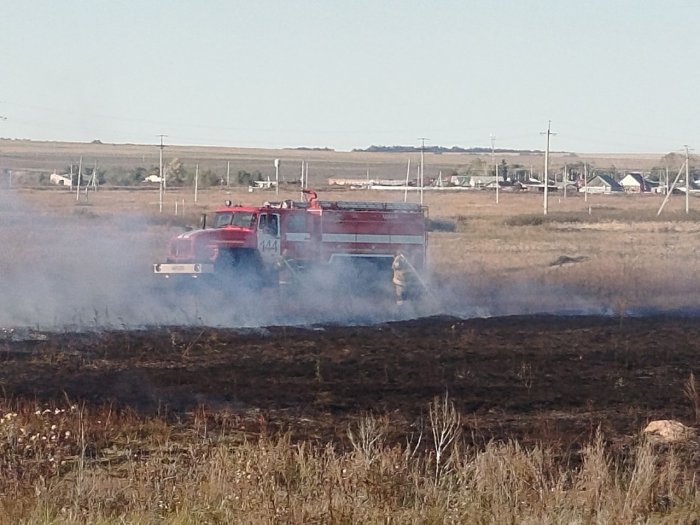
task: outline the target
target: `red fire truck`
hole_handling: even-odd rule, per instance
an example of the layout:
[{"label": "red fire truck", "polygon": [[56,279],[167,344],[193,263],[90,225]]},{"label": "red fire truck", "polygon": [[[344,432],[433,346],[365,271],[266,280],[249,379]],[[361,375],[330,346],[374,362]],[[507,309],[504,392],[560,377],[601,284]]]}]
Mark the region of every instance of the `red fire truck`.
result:
[{"label": "red fire truck", "polygon": [[170,240],[166,262],[153,264],[154,273],[165,277],[186,276],[195,277],[236,275],[244,280],[254,276],[273,282],[283,265],[301,272],[320,266],[332,268],[349,264],[359,268],[370,267],[383,271],[390,271],[393,258],[400,251],[418,271],[425,265],[427,242],[426,225],[427,207],[411,203],[393,203],[326,201],[318,200],[315,192],[308,192],[309,200],[267,203],[260,207],[228,204],[215,211],[210,226],[178,235]]}]

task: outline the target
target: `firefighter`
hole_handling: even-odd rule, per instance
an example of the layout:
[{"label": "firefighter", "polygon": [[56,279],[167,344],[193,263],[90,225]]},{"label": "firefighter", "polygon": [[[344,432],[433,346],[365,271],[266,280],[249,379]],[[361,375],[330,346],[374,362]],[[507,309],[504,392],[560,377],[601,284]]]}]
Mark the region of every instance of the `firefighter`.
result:
[{"label": "firefighter", "polygon": [[275,263],[274,267],[277,272],[278,277],[278,281],[280,289],[286,289],[290,283],[291,278],[288,259],[288,252],[285,248],[278,257]]},{"label": "firefighter", "polygon": [[418,296],[418,278],[413,267],[402,253],[398,251],[392,263],[393,276],[392,281],[395,287],[397,305],[401,305],[406,301],[413,299]]},{"label": "firefighter", "polygon": [[299,283],[298,265],[295,260],[290,257],[287,249],[284,249],[275,262],[274,266],[277,273],[278,283],[278,288],[280,295],[285,296],[290,295]]}]

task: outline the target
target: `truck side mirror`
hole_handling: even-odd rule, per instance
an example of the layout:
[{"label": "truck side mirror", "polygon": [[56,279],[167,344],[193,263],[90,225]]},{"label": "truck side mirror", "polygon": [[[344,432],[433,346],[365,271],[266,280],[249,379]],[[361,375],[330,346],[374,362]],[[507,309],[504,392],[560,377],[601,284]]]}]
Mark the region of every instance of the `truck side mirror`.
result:
[{"label": "truck side mirror", "polygon": [[207,221],[207,215],[204,213],[203,213],[200,218],[200,225],[201,229],[206,229]]}]

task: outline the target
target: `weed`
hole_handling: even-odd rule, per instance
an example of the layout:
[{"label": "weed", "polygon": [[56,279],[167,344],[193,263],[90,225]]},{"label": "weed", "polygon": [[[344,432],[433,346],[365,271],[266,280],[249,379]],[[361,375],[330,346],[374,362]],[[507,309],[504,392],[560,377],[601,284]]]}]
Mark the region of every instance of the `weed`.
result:
[{"label": "weed", "polygon": [[507,218],[504,222],[506,226],[540,226],[545,223],[545,218],[541,215],[518,215]]},{"label": "weed", "polygon": [[700,396],[698,392],[697,387],[696,380],[693,372],[691,371],[687,380],[684,385],[683,392],[685,396],[691,403],[693,410],[695,421],[696,424],[700,423]]},{"label": "weed", "polygon": [[435,456],[434,474],[436,482],[440,480],[441,476],[450,469],[451,465],[449,454],[457,442],[461,434],[461,419],[447,393],[442,398],[436,396],[429,406],[429,418]]},{"label": "weed", "polygon": [[518,379],[520,380],[522,384],[527,390],[529,396],[533,385],[533,381],[534,375],[532,369],[531,363],[522,362],[517,374]]}]

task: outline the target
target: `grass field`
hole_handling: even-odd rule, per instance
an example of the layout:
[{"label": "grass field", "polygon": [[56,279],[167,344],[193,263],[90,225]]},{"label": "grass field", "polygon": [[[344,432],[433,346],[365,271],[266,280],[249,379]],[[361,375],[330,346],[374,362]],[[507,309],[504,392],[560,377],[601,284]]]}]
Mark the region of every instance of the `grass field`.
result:
[{"label": "grass field", "polygon": [[[260,171],[264,178],[275,178],[274,159],[281,159],[280,180],[299,180],[302,160],[308,162],[309,183],[316,186],[323,185],[332,177],[363,179],[367,177],[386,179],[405,179],[409,158],[411,162],[411,177],[415,178],[420,159],[420,153],[388,153],[344,152],[292,149],[276,150],[166,145],[164,156],[165,165],[174,158],[179,158],[191,173],[198,163],[201,170],[211,169],[224,178],[229,162],[231,174],[236,174],[239,170]],[[149,168],[159,165],[159,150],[154,136],[154,145],[64,143],[60,142],[38,142],[0,139],[0,169],[23,173],[50,173],[56,170],[60,172],[72,163],[76,168],[81,157],[85,167],[91,167],[96,163],[100,169],[113,170],[118,169]],[[565,163],[587,162],[592,168],[645,171],[663,165],[662,154],[573,154],[552,152],[550,156],[551,174],[560,170]],[[462,170],[477,158],[490,165],[492,156],[461,153],[437,154],[425,153],[425,176],[427,180]],[[532,169],[535,176],[543,170],[544,153],[527,154],[504,153],[495,155],[493,160]],[[674,173],[680,166],[668,166]]]},{"label": "grass field", "polygon": [[[697,442],[661,446],[638,436],[648,418],[668,415],[696,425],[700,403],[695,383],[696,317],[636,317],[650,312],[696,314],[700,287],[695,260],[700,249],[699,200],[691,196],[691,214],[684,214],[684,198],[673,196],[659,217],[659,196],[550,194],[548,215],[542,214],[542,195],[526,193],[488,192],[425,192],[425,202],[437,228],[430,233],[428,281],[439,301],[441,317],[366,327],[277,328],[222,331],[208,326],[195,302],[168,303],[165,318],[152,314],[162,307],[146,286],[151,263],[162,257],[168,237],[197,222],[200,214],[228,199],[255,204],[299,196],[296,192],[202,190],[195,204],[192,189],[168,190],[160,214],[157,188],[107,189],[79,197],[61,188],[0,190],[0,348],[0,495],[0,523],[504,523],[692,523],[700,520],[700,496],[697,489]],[[2,141],[0,159],[15,169],[53,169],[95,147],[103,163],[140,165],[157,162],[157,149],[140,146],[49,145],[50,150]],[[371,169],[401,176],[406,158],[326,152],[238,152],[241,166],[270,166],[273,157],[296,163],[308,155],[314,183],[340,172],[352,177]],[[321,199],[403,201],[403,192],[320,191]],[[177,154],[222,165],[234,152],[196,150]],[[535,318],[531,313],[604,313],[603,318]],[[320,317],[331,307],[346,308],[341,297],[315,307]],[[516,315],[522,317],[463,321],[458,317]],[[226,297],[226,309],[245,303],[250,297]],[[176,328],[162,319],[183,321]]]}]

